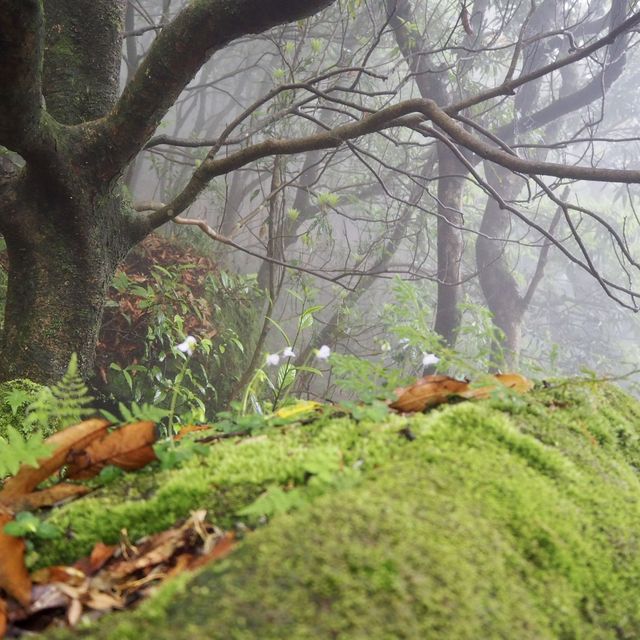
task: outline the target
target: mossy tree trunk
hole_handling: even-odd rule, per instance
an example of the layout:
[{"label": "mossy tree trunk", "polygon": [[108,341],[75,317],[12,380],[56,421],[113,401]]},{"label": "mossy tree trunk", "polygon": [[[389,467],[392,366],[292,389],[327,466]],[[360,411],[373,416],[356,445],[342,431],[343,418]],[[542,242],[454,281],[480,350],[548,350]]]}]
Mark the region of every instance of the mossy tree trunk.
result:
[{"label": "mossy tree trunk", "polygon": [[117,266],[131,247],[164,221],[136,214],[124,194],[121,177],[189,81],[214,52],[238,37],[317,12],[333,0],[203,0],[191,3],[160,33],[134,76],[118,99],[123,21],[127,0],[0,0],[0,144],[21,159],[0,174],[0,232],[6,240],[9,262],[9,278],[4,330],[0,343],[0,380],[26,376],[46,384],[61,377],[72,352],[77,351],[82,374],[91,373],[95,346],[108,286]]}]

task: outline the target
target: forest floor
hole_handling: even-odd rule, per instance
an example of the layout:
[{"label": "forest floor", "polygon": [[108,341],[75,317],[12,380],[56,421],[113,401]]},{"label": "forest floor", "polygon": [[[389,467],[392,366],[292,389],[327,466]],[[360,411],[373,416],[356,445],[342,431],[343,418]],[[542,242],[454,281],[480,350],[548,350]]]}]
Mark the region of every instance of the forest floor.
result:
[{"label": "forest floor", "polygon": [[[323,406],[243,436],[208,439],[205,449],[171,470],[152,466],[120,477],[93,492],[49,511],[44,520],[65,534],[52,540],[38,539],[28,555],[34,580],[54,605],[9,625],[11,635],[49,623],[48,638],[178,639],[431,638],[639,638],[640,620],[637,603],[640,592],[640,405],[614,386],[585,380],[552,383],[525,395],[493,394],[489,399],[441,405],[425,413],[376,415],[375,410],[361,410],[356,416]],[[65,596],[55,602],[51,585]],[[120,606],[127,611],[99,615]]]}]

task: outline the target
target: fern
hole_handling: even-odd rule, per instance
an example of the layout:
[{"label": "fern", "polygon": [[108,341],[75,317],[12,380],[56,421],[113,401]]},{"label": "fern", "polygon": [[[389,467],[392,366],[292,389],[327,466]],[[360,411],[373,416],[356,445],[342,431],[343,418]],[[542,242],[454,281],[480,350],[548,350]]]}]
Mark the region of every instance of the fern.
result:
[{"label": "fern", "polygon": [[45,427],[51,422],[58,422],[60,429],[77,423],[96,412],[90,407],[93,399],[78,372],[77,355],[73,352],[66,372],[61,381],[51,387],[44,387],[38,395],[34,402],[29,405],[26,420],[27,425],[38,425]]},{"label": "fern", "polygon": [[51,454],[52,447],[43,443],[43,438],[41,434],[35,434],[27,439],[16,429],[11,426],[7,426],[7,439],[0,437],[0,478],[15,474],[23,463],[37,468],[39,459]]},{"label": "fern", "polygon": [[124,403],[120,402],[119,407],[121,418],[105,410],[99,412],[114,425],[123,425],[143,421],[159,422],[169,415],[169,411],[165,409],[146,403],[139,404],[133,401],[129,409]]}]

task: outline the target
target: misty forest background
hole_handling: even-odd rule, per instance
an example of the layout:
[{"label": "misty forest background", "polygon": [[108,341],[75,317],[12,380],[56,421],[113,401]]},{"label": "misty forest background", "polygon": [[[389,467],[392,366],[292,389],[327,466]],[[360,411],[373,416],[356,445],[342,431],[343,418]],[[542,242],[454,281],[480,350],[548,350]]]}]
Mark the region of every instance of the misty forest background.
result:
[{"label": "misty forest background", "polygon": [[[185,376],[179,399],[183,411],[207,420],[235,399],[262,411],[290,395],[333,398],[366,393],[422,375],[424,355],[437,354],[439,371],[463,376],[479,371],[516,370],[537,378],[589,372],[637,381],[640,337],[638,298],[639,197],[638,183],[609,181],[590,169],[634,169],[640,143],[638,35],[629,20],[637,3],[592,1],[503,1],[343,0],[307,19],[239,38],[212,56],[188,85],[125,173],[126,192],[140,213],[165,212],[212,151],[223,158],[269,141],[307,140],[409,99],[430,99],[483,145],[527,159],[529,171],[492,162],[458,136],[417,114],[403,113],[366,133],[332,146],[311,143],[273,153],[267,148],[212,178],[186,210],[131,252],[109,290],[92,378],[106,405],[133,400],[167,406],[184,358],[174,349],[188,334],[205,340]],[[127,3],[120,88],[131,81],[156,37],[187,3],[135,0]],[[0,252],[0,306],[6,297],[8,258]],[[296,356],[267,367],[267,354],[281,354],[287,346]],[[546,162],[568,168],[566,176],[534,171]],[[5,150],[0,158],[5,168],[21,166],[19,155]],[[316,360],[314,349],[329,345],[333,360]],[[584,167],[579,181],[569,168]],[[555,69],[536,72],[560,60]],[[427,358],[426,374],[436,370]]]}]

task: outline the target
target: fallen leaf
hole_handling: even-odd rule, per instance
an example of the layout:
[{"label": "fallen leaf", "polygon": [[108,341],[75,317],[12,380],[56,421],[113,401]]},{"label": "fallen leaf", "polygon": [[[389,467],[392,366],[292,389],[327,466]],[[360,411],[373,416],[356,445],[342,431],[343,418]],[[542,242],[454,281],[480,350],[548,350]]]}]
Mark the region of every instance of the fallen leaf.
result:
[{"label": "fallen leaf", "polygon": [[59,483],[49,488],[39,491],[33,492],[23,496],[17,496],[11,500],[11,508],[17,511],[35,510],[43,507],[47,507],[71,498],[82,496],[91,491],[89,487],[74,484],[64,483]]},{"label": "fallen leaf", "polygon": [[289,419],[299,417],[317,409],[323,406],[319,402],[308,400],[301,400],[292,405],[286,406],[274,412],[274,416],[285,419]]},{"label": "fallen leaf", "polygon": [[2,598],[0,598],[0,638],[3,638],[5,636],[7,629],[7,612],[6,601]]},{"label": "fallen leaf", "polygon": [[212,429],[212,425],[186,425],[183,427],[181,427],[179,432],[172,438],[176,441],[179,441],[187,435],[203,431],[208,431]]},{"label": "fallen leaf", "polygon": [[81,449],[105,432],[110,423],[105,419],[91,419],[65,429],[46,439],[45,443],[54,446],[54,452],[47,458],[39,460],[39,466],[35,468],[26,465],[22,466],[16,475],[6,480],[0,493],[0,503],[11,505],[13,500],[32,492],[39,484],[48,478],[65,464],[69,451],[74,448]]},{"label": "fallen leaf", "polygon": [[89,559],[89,568],[88,575],[92,575],[101,569],[107,561],[111,559],[117,550],[119,548],[115,545],[107,545],[101,542],[97,542],[94,546]]},{"label": "fallen leaf", "polygon": [[519,374],[497,374],[485,385],[481,387],[475,387],[471,386],[468,390],[459,394],[463,397],[469,399],[483,399],[488,398],[491,394],[500,389],[502,385],[518,393],[524,393],[529,391],[534,387],[533,383],[523,376]]},{"label": "fallen leaf", "polygon": [[24,562],[25,544],[24,539],[4,534],[4,526],[13,519],[13,514],[0,506],[0,587],[7,593],[25,607],[29,605],[31,598],[31,581]]},{"label": "fallen leaf", "polygon": [[85,479],[95,476],[107,465],[113,465],[126,470],[134,470],[143,467],[157,459],[152,445],[156,442],[157,436],[155,423],[148,421],[123,426],[93,441],[85,447],[73,447],[69,454],[67,476],[71,479]]},{"label": "fallen leaf", "polygon": [[442,375],[427,375],[413,385],[396,390],[397,399],[388,406],[393,409],[404,412],[419,412],[447,401],[453,397],[460,397],[466,399],[482,399],[487,398],[502,387],[507,387],[519,393],[525,393],[533,388],[533,383],[520,374],[500,374],[489,377],[487,384],[475,387],[466,382]]},{"label": "fallen leaf", "polygon": [[77,587],[83,583],[87,577],[83,571],[75,567],[69,566],[56,565],[40,569],[33,573],[31,577],[33,582],[38,584],[59,583],[67,584],[71,586]]},{"label": "fallen leaf", "polygon": [[82,604],[79,599],[72,599],[71,603],[67,610],[67,615],[66,615],[68,624],[72,627],[76,626],[80,619],[81,618],[83,609]]},{"label": "fallen leaf", "polygon": [[234,548],[236,543],[234,532],[227,532],[217,542],[211,551],[203,555],[195,557],[194,561],[189,565],[189,569],[193,570],[213,561],[221,559],[229,555]]},{"label": "fallen leaf", "polygon": [[399,398],[389,405],[393,409],[404,412],[418,412],[447,401],[451,396],[458,396],[469,387],[468,383],[443,375],[428,375],[409,387],[395,390]]}]

